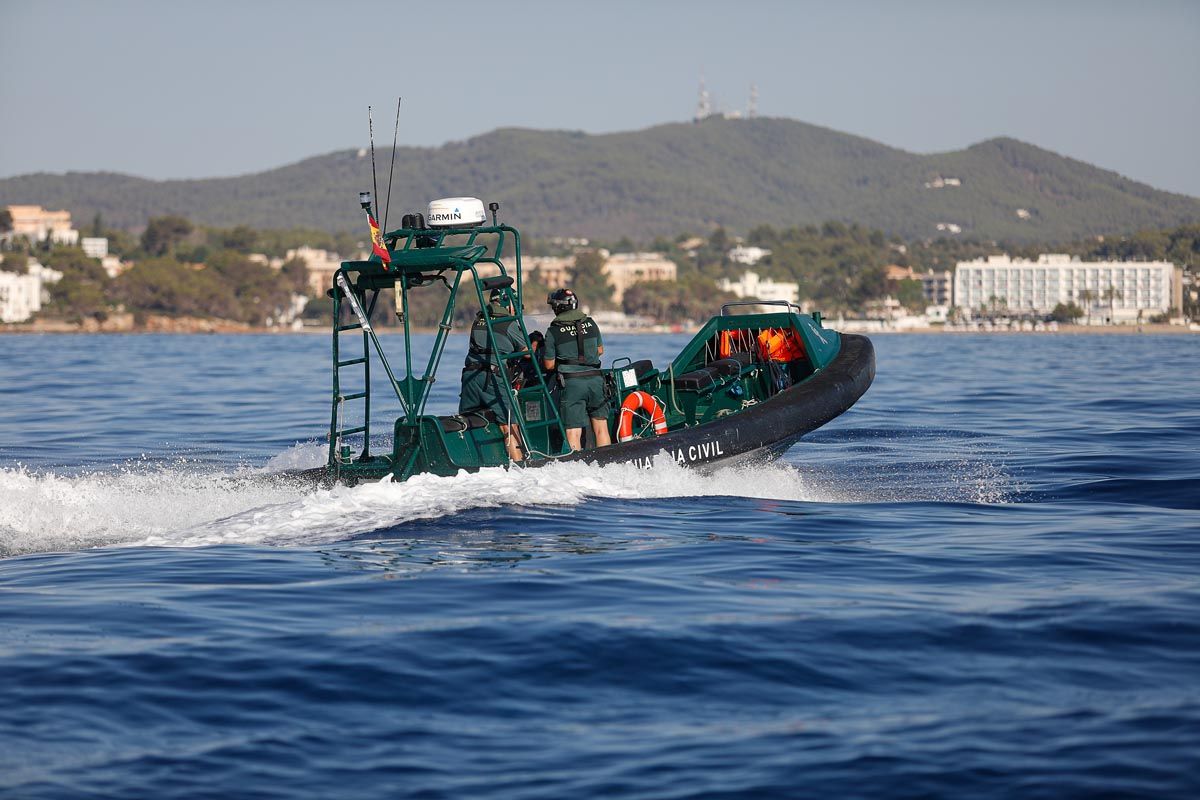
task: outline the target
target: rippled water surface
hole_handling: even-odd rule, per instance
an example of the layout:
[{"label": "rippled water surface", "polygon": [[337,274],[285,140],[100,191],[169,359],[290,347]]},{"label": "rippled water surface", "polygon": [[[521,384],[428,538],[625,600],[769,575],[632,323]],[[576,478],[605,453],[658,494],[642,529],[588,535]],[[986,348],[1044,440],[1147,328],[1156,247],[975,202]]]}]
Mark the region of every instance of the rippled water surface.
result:
[{"label": "rippled water surface", "polygon": [[[697,475],[667,462],[651,471],[580,464],[308,492],[269,480],[269,472],[319,463],[329,412],[328,338],[320,336],[142,336],[0,338],[0,795],[16,797],[621,797],[1200,796],[1200,337],[1046,335],[877,337],[877,383],[852,411],[803,440],[775,465]],[[609,353],[667,360],[687,337],[611,337]],[[459,336],[433,401],[440,412],[456,406]]]}]

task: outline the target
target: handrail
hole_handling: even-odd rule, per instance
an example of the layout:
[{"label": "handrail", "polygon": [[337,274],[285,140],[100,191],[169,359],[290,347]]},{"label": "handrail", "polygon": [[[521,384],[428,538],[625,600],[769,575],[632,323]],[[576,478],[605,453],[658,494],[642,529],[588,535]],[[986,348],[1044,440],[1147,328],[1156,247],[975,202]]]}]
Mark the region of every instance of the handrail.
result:
[{"label": "handrail", "polygon": [[723,304],[721,308],[721,317],[727,316],[726,312],[728,308],[736,306],[782,305],[790,310],[794,310],[798,314],[804,315],[803,310],[797,305],[789,301],[781,300],[755,300],[751,301],[734,301]]}]

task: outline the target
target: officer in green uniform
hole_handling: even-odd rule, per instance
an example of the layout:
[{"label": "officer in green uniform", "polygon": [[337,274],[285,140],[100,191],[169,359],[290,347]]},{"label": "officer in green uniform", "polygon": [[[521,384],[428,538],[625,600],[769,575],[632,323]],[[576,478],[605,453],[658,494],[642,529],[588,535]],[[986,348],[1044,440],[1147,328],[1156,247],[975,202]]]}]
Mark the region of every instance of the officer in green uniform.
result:
[{"label": "officer in green uniform", "polygon": [[578,309],[578,296],[571,289],[557,289],[548,296],[548,303],[557,315],[546,331],[543,359],[543,364],[547,371],[557,369],[561,381],[560,410],[568,441],[573,450],[581,450],[583,428],[590,420],[597,447],[611,445],[611,439],[608,427],[608,403],[605,396],[600,357],[604,351],[601,333],[595,321]]},{"label": "officer in green uniform", "polygon": [[[491,292],[487,309],[479,311],[471,329],[469,347],[462,373],[459,412],[487,410],[495,414],[505,438],[505,446],[512,461],[521,462],[523,458],[518,432],[519,428],[515,420],[510,423],[515,414],[509,389],[509,378],[507,371],[497,367],[489,344],[485,312],[492,320],[513,316],[507,295],[499,288]],[[499,356],[527,349],[515,318],[493,323],[492,327]]]}]

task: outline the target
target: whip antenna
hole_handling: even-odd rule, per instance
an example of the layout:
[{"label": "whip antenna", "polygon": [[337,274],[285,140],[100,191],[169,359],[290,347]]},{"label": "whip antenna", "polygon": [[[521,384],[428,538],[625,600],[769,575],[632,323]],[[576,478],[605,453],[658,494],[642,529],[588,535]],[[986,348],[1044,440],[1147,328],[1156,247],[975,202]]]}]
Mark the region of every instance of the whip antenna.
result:
[{"label": "whip antenna", "polygon": [[373,136],[373,128],[372,109],[370,105],[368,107],[369,129],[370,148],[372,167],[373,193],[375,199],[376,207],[375,211],[377,217],[377,202],[378,194],[376,172],[375,152]]},{"label": "whip antenna", "polygon": [[398,96],[394,135],[393,148],[392,152],[391,163],[389,170],[389,175],[387,197],[385,206],[383,232],[387,232],[387,225],[388,213],[390,209],[390,201],[396,149],[398,138],[398,127],[401,102],[402,98]]}]

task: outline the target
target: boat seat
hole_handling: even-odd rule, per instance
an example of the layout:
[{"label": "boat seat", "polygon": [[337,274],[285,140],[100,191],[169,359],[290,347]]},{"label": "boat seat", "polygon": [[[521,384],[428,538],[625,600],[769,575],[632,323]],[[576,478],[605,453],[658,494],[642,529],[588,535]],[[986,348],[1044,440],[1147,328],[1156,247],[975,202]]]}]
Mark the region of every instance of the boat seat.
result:
[{"label": "boat seat", "polygon": [[443,431],[451,433],[456,433],[485,427],[490,424],[498,421],[496,415],[489,410],[479,409],[459,413],[458,415],[439,416],[438,419]]},{"label": "boat seat", "polygon": [[[621,389],[632,389],[645,383],[649,379],[659,374],[649,359],[643,359],[630,364],[612,368],[611,373]],[[636,383],[630,383],[624,379],[631,369],[633,372]]]},{"label": "boat seat", "polygon": [[676,377],[674,382],[676,389],[684,391],[706,392],[711,390],[721,383],[721,373],[710,365]]},{"label": "boat seat", "polygon": [[708,369],[714,370],[717,375],[724,376],[736,376],[741,374],[743,363],[738,359],[731,357],[714,361],[707,365]]},{"label": "boat seat", "polygon": [[708,392],[730,379],[736,378],[757,368],[750,353],[735,353],[730,357],[713,361],[699,369],[678,376],[675,380],[676,389],[684,391]]},{"label": "boat seat", "polygon": [[743,368],[754,364],[754,354],[747,351],[740,351],[738,352],[732,352],[725,360],[735,360],[741,364]]},{"label": "boat seat", "polygon": [[631,367],[635,370],[639,383],[649,373],[653,372],[654,370],[651,360],[645,359],[631,363]]}]

